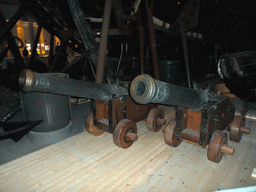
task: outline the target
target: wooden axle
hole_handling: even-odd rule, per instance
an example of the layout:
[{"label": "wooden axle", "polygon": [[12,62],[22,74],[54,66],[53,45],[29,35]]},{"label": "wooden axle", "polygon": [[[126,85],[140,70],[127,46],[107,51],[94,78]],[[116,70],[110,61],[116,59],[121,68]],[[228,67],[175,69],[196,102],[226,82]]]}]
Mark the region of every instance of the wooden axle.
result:
[{"label": "wooden axle", "polygon": [[244,127],[242,128],[241,129],[241,133],[248,134],[250,134],[250,128],[246,128]]},{"label": "wooden axle", "polygon": [[[222,153],[227,153],[225,154],[233,155],[235,150],[235,148],[228,146],[225,144],[223,144],[220,150],[221,150]],[[196,146],[201,147],[203,148],[204,147],[192,141],[184,139],[181,139],[182,141],[192,144]],[[207,149],[209,148],[209,145],[208,145],[204,148]]]},{"label": "wooden axle", "polygon": [[163,125],[161,126],[165,125],[166,121],[165,119],[159,118],[157,120],[157,124],[159,125]]},{"label": "wooden axle", "polygon": [[128,133],[125,134],[125,139],[128,140],[133,141],[137,141],[138,139],[138,135],[133,133],[128,132]]},{"label": "wooden axle", "polygon": [[220,149],[222,153],[227,153],[225,154],[233,155],[235,150],[235,148],[227,146],[228,145],[224,144],[220,147],[222,148]]}]

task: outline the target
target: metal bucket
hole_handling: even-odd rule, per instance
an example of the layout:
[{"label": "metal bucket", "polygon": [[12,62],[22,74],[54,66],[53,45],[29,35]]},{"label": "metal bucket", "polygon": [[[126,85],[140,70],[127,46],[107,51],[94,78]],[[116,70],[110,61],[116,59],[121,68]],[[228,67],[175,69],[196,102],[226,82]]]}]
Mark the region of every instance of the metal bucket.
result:
[{"label": "metal bucket", "polygon": [[[38,125],[31,131],[28,134],[29,139],[34,142],[47,143],[54,143],[66,138],[72,133],[71,126],[71,108],[70,97],[68,96],[54,94],[37,92],[30,92],[28,93],[20,92],[20,96],[23,115],[23,120],[26,121],[40,120],[43,119],[42,123]],[[44,74],[47,75],[52,75],[61,77],[68,78],[68,74],[54,73]]]}]

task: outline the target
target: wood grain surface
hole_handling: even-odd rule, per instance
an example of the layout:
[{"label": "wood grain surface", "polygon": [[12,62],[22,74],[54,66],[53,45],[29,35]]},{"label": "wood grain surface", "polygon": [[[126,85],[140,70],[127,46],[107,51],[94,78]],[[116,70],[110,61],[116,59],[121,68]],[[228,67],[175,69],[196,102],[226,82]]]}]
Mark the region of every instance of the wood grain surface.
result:
[{"label": "wood grain surface", "polygon": [[[236,143],[229,141],[229,145],[236,148],[234,156],[225,155],[219,164],[208,161],[207,156],[207,150],[184,142],[179,146],[175,148],[169,146],[165,144],[162,131],[154,133],[147,130],[145,121],[137,122],[139,139],[129,149],[122,149],[114,145],[112,135],[107,133],[97,137],[91,135],[86,132],[77,135],[5,164],[0,166],[0,191],[24,192],[33,191],[39,192],[44,191],[90,191],[94,192],[103,191],[198,191],[210,191],[256,185],[256,179],[251,176],[253,170],[256,166],[255,120],[251,119],[245,124],[252,128],[252,134],[248,136],[245,134],[240,143]],[[167,107],[162,107],[169,118],[174,116],[175,112],[173,108]]]}]

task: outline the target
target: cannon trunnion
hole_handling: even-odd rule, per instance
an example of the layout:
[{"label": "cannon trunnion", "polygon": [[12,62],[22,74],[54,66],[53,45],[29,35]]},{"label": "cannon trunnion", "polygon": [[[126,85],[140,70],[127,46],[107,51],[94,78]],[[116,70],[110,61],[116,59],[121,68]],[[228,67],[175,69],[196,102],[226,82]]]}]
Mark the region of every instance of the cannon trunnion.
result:
[{"label": "cannon trunnion", "polygon": [[245,123],[245,117],[240,115],[235,116],[235,108],[229,98],[225,96],[212,93],[210,88],[203,90],[195,85],[193,89],[177,86],[156,80],[149,76],[144,74],[137,77],[131,82],[130,91],[131,97],[137,102],[142,104],[149,103],[155,103],[176,106],[176,118],[167,120],[163,128],[165,143],[171,146],[176,147],[183,141],[208,149],[207,154],[208,159],[214,162],[219,163],[224,153],[233,155],[235,148],[227,146],[227,131],[229,131],[229,139],[238,143],[241,139],[243,133],[249,134],[250,129],[244,127]]}]

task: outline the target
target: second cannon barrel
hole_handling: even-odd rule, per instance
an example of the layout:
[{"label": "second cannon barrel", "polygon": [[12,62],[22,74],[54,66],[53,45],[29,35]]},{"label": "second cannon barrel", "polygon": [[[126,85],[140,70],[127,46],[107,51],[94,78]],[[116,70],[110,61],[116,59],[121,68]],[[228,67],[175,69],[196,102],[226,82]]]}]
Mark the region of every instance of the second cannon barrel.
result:
[{"label": "second cannon barrel", "polygon": [[131,96],[137,103],[142,104],[153,103],[170,105],[177,106],[185,107],[194,109],[198,109],[201,108],[205,100],[201,97],[199,92],[193,89],[176,85],[170,84],[157,80],[153,79],[150,75],[144,74],[136,77],[132,82],[130,86],[130,94]]}]

